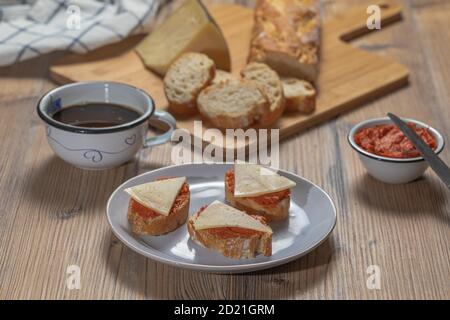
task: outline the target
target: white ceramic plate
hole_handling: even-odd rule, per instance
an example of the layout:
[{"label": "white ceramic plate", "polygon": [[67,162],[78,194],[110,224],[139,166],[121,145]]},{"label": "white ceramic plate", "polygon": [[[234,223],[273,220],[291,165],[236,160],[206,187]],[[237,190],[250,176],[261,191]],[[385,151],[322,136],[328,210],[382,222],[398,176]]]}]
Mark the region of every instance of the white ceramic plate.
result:
[{"label": "white ceramic plate", "polygon": [[272,257],[258,256],[253,259],[236,260],[227,258],[212,250],[203,247],[195,243],[190,239],[185,225],[164,236],[135,236],[131,231],[127,218],[127,211],[129,196],[123,190],[128,187],[152,181],[159,176],[186,176],[190,187],[190,215],[194,214],[199,208],[216,200],[225,202],[224,189],[224,174],[234,164],[186,164],[166,167],[139,175],[125,182],[114,191],[107,204],[107,217],[114,233],[123,243],[133,250],[147,257],[157,261],[179,267],[196,270],[219,273],[238,273],[254,271],[273,267],[289,262],[302,256],[319,246],[330,234],[336,224],[336,212],[334,204],[328,195],[319,187],[295,174],[279,170],[280,174],[296,182],[296,186],[291,191],[291,202],[288,220],[271,224],[273,232]]}]

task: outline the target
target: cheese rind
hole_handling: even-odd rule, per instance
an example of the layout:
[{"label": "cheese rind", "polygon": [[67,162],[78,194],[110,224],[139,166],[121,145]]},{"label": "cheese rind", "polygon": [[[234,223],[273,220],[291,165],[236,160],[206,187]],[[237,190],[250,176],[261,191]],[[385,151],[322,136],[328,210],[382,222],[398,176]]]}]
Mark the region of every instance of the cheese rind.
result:
[{"label": "cheese rind", "polygon": [[237,227],[259,231],[272,234],[272,229],[258,220],[243,212],[216,200],[209,205],[208,207],[204,209],[194,221],[194,228],[198,230],[225,227]]},{"label": "cheese rind", "polygon": [[225,39],[220,29],[201,2],[198,0],[188,0],[159,26],[148,35],[135,49],[147,67],[163,77],[171,64],[182,54],[186,52],[199,52],[208,55],[215,63],[217,68],[229,71],[231,67],[231,60],[229,50]]},{"label": "cheese rind", "polygon": [[252,197],[280,191],[292,188],[296,185],[293,181],[285,177],[279,175],[275,172],[273,170],[254,164],[237,161],[235,164],[235,186],[234,197]]},{"label": "cheese rind", "polygon": [[173,204],[182,186],[186,182],[186,177],[179,177],[177,178],[173,178],[155,181],[131,187],[124,190],[126,192],[136,201],[162,215],[169,215]]}]

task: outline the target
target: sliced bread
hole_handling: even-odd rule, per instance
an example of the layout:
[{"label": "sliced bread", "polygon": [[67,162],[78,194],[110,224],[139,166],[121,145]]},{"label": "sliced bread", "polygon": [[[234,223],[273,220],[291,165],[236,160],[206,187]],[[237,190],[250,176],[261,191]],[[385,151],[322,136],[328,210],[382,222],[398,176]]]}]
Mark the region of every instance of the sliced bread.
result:
[{"label": "sliced bread", "polygon": [[215,76],[213,80],[212,79],[212,84],[229,83],[238,83],[239,81],[238,77],[237,77],[229,72],[221,70],[216,70]]},{"label": "sliced bread", "polygon": [[285,99],[286,107],[286,111],[299,111],[303,113],[310,113],[314,111],[316,106],[316,91],[312,84],[304,80],[293,78],[282,78],[282,82]]},{"label": "sliced bread", "polygon": [[197,101],[198,109],[202,115],[206,118],[215,126],[222,129],[231,128],[246,128],[258,121],[269,112],[270,105],[267,98],[258,86],[253,83],[244,81],[234,83],[223,83],[212,85],[203,90],[198,97]]},{"label": "sliced bread", "polygon": [[191,115],[197,113],[196,100],[199,92],[211,83],[215,75],[215,64],[209,57],[204,54],[198,53],[185,53],[176,60],[169,68],[164,78],[164,89],[169,105],[170,110],[179,115]]},{"label": "sliced bread", "polygon": [[241,72],[241,74],[244,80],[255,82],[264,92],[269,99],[270,107],[270,112],[263,116],[260,121],[265,126],[272,124],[282,115],[285,107],[284,96],[281,81],[277,73],[265,64],[255,62],[247,65]]}]

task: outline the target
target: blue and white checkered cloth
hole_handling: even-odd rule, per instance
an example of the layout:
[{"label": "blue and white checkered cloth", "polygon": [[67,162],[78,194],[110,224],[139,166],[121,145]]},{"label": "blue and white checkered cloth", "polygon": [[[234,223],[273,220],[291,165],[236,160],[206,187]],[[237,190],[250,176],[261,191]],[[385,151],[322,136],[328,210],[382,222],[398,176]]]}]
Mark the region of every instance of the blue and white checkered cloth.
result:
[{"label": "blue and white checkered cloth", "polygon": [[109,43],[118,41],[132,34],[146,31],[155,17],[159,7],[163,5],[168,0],[27,0],[17,1],[3,0],[0,3],[0,66],[11,64],[56,50],[66,50],[80,53],[84,53]]}]

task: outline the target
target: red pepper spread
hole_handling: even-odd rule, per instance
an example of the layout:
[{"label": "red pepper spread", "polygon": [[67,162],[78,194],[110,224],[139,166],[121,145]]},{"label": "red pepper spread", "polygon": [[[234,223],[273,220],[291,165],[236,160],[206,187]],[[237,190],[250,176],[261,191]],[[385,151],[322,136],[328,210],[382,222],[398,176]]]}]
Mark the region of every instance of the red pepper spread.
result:
[{"label": "red pepper spread", "polygon": [[[290,197],[290,190],[288,189],[263,195],[259,196],[249,197],[245,197],[251,199],[259,204],[266,206],[277,206],[279,202],[286,198]],[[225,177],[227,185],[230,189],[231,192],[234,193],[235,179],[234,170],[230,170],[226,172],[226,177]]]},{"label": "red pepper spread", "polygon": [[[256,230],[255,230],[238,227],[219,227],[215,228],[212,228],[204,230],[210,234],[223,239],[242,238],[250,238],[254,236],[261,235],[264,233]],[[264,224],[267,224],[263,217],[256,216],[251,216]],[[197,215],[199,215],[207,208],[207,204],[198,210]]]},{"label": "red pepper spread", "polygon": [[[131,208],[132,212],[136,212],[140,216],[145,219],[154,218],[161,215],[150,208],[149,208],[141,204],[132,198],[130,200],[131,204]],[[181,204],[185,202],[186,198],[189,197],[189,185],[185,182],[182,186],[180,191],[176,198],[169,214],[170,215],[174,213],[178,209]],[[164,180],[172,177],[160,177],[155,180]]]},{"label": "red pepper spread", "polygon": [[[354,135],[354,141],[362,148],[366,151],[376,155],[393,158],[412,158],[421,156],[421,154],[404,134],[395,125],[389,124],[384,125],[378,125],[371,127],[361,129]],[[434,136],[425,128],[419,127],[412,123],[408,123],[408,126],[414,130],[417,134],[428,146],[434,150],[437,148],[437,142]]]}]

